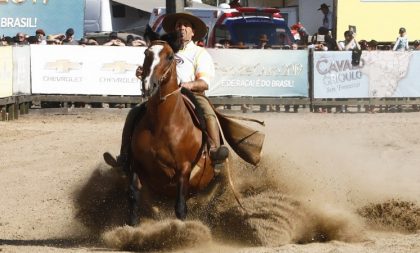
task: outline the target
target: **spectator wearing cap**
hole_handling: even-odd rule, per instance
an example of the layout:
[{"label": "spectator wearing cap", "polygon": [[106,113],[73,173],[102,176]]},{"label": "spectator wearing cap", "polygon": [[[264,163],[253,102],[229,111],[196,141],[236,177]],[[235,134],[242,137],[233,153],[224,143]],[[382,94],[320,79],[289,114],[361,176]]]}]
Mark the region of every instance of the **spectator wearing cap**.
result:
[{"label": "spectator wearing cap", "polygon": [[271,48],[271,47],[268,42],[269,42],[269,39],[267,35],[265,34],[261,34],[259,38],[259,43],[253,48],[262,49],[266,49]]},{"label": "spectator wearing cap", "polygon": [[409,50],[409,47],[408,38],[406,34],[406,29],[403,27],[402,26],[399,30],[399,35],[400,35],[396,40],[395,44],[393,48],[393,51],[405,51]]},{"label": "spectator wearing cap", "polygon": [[330,6],[324,3],[322,4],[321,5],[319,9],[318,7],[318,11],[322,11],[323,14],[322,25],[324,27],[330,31],[332,31],[333,27],[333,17],[332,13],[329,8]]},{"label": "spectator wearing cap", "polygon": [[46,35],[43,29],[37,29],[35,33],[35,37],[36,37],[37,44],[45,45],[47,44],[46,41],[46,37],[45,37]]},{"label": "spectator wearing cap", "polygon": [[291,26],[291,31],[298,45],[307,45],[308,43],[308,37],[309,35],[304,26],[299,22]]},{"label": "spectator wearing cap", "polygon": [[118,36],[117,32],[111,32],[109,35],[109,37],[108,42],[107,42],[102,45],[107,46],[126,46],[126,45]]},{"label": "spectator wearing cap", "polygon": [[78,45],[79,43],[78,41],[74,40],[74,33],[75,33],[73,28],[68,28],[65,33],[65,38],[62,40],[62,44],[65,45]]}]

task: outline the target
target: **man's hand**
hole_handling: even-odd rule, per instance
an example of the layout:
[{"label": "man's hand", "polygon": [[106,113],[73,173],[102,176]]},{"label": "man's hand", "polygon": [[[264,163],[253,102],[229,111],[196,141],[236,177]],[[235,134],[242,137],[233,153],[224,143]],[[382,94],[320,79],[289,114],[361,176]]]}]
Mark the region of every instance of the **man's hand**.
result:
[{"label": "man's hand", "polygon": [[138,66],[136,70],[135,74],[138,79],[141,79],[141,77],[143,70],[142,66]]},{"label": "man's hand", "polygon": [[186,83],[181,83],[180,86],[185,88],[189,90],[192,90],[193,88],[193,84],[190,82],[184,82]]}]

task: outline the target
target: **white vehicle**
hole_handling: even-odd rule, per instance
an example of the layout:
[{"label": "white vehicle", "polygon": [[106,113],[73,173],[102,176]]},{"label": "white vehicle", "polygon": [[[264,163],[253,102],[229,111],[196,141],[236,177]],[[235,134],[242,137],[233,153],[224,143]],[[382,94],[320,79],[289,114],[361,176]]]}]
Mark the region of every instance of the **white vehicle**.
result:
[{"label": "white vehicle", "polygon": [[108,0],[85,0],[85,8],[84,31],[86,33],[90,32],[107,31],[113,31],[110,1]]},{"label": "white vehicle", "polygon": [[[185,10],[202,19],[207,26],[208,32],[204,42],[207,47],[213,47],[222,40],[230,40],[232,46],[241,42],[245,45],[252,46],[258,44],[260,35],[265,34],[269,39],[269,44],[274,45],[284,45],[283,43],[290,45],[294,39],[287,24],[281,15],[279,9],[273,8],[262,8],[242,7],[233,9],[215,8],[208,9],[190,8],[185,8]],[[162,34],[164,33],[161,24],[165,14],[165,8],[155,8],[150,18],[149,25],[153,31]],[[285,42],[280,41],[281,37],[287,38]]]}]

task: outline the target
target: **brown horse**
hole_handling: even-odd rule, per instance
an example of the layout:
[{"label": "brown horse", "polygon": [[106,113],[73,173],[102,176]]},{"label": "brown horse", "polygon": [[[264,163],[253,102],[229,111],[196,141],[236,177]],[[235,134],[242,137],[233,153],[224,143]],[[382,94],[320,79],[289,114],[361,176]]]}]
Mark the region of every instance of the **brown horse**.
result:
[{"label": "brown horse", "polygon": [[162,41],[154,41],[145,51],[145,57],[143,65],[138,71],[142,81],[142,91],[148,97],[147,108],[141,119],[137,122],[132,135],[131,144],[131,171],[139,176],[141,187],[145,187],[150,191],[156,194],[169,197],[175,200],[175,211],[176,217],[182,220],[186,218],[187,212],[186,200],[192,195],[204,189],[212,180],[215,174],[206,151],[204,134],[195,123],[189,111],[181,93],[177,81],[176,64],[173,51],[167,43]]}]

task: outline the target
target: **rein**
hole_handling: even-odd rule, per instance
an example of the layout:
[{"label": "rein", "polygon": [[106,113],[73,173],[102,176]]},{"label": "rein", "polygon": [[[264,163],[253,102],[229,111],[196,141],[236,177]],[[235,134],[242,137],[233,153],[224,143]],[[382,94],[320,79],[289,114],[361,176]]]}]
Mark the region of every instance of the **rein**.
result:
[{"label": "rein", "polygon": [[[162,97],[160,94],[160,102],[162,102],[166,101],[167,98],[172,95],[180,91],[182,87],[179,87],[179,88],[175,90],[168,94],[167,94],[164,96]],[[159,90],[160,92],[160,89]]]},{"label": "rein", "polygon": [[164,73],[158,81],[159,93],[160,98],[160,102],[162,102],[166,101],[167,98],[176,93],[180,91],[181,89],[181,87],[171,92],[170,93],[163,96],[162,96],[161,92],[161,88],[160,88],[162,83],[167,77],[168,73],[170,73],[171,68],[175,61],[174,62],[174,58],[173,58]]}]

